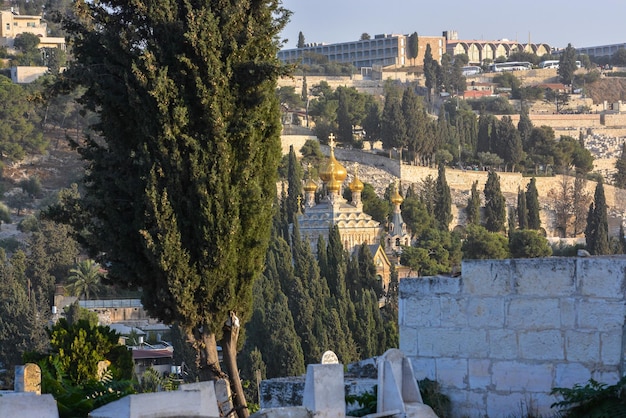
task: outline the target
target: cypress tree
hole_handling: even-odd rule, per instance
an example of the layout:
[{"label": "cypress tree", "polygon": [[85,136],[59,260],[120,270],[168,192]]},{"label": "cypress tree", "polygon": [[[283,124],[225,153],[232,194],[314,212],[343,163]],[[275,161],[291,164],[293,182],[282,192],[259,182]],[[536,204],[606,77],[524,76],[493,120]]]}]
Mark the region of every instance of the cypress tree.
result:
[{"label": "cypress tree", "polygon": [[519,229],[522,230],[528,229],[528,211],[527,207],[526,194],[522,190],[518,190],[517,210],[518,224]]},{"label": "cypress tree", "polygon": [[384,147],[388,149],[395,147],[397,148],[405,146],[406,134],[406,123],[402,111],[401,101],[394,96],[387,94],[381,120],[381,137]]},{"label": "cypress tree", "polygon": [[234,387],[234,403],[241,418],[248,416],[235,358],[238,329],[234,311],[244,323],[251,313],[252,286],[263,265],[270,232],[280,150],[280,107],[275,93],[277,78],[286,71],[277,58],[278,36],[290,15],[277,0],[204,2],[104,2],[82,2],[80,12],[71,15],[65,27],[73,41],[72,48],[75,59],[66,73],[66,79],[86,87],[82,100],[88,108],[97,111],[100,121],[93,127],[102,140],[89,140],[79,149],[89,168],[85,183],[86,198],[79,203],[87,224],[76,225],[89,231],[91,247],[110,262],[109,279],[127,286],[142,286],[144,305],[149,314],[169,323],[178,320],[197,350],[202,381],[221,377],[216,344],[221,340],[225,364]]},{"label": "cypress tree", "polygon": [[480,113],[478,121],[477,141],[476,148],[476,152],[492,152],[491,141],[491,132],[495,116],[482,113]]},{"label": "cypress tree", "polygon": [[301,30],[298,35],[297,48],[304,48],[305,46],[305,38]]},{"label": "cypress tree", "polygon": [[415,60],[418,56],[419,52],[419,40],[417,32],[413,32],[408,38],[407,45],[407,58],[412,60],[413,65],[415,64]]},{"label": "cypress tree", "polygon": [[528,151],[529,140],[533,127],[532,121],[530,119],[527,106],[522,106],[522,110],[520,113],[520,119],[517,128],[520,134],[521,139],[523,148],[526,151]]},{"label": "cypress tree", "polygon": [[541,228],[540,211],[538,196],[538,192],[536,186],[536,180],[533,176],[527,186],[527,190],[525,194],[526,200],[526,205],[528,209],[528,228],[530,229],[537,230]]},{"label": "cypress tree", "polygon": [[506,220],[506,201],[501,191],[499,177],[494,171],[489,171],[488,178],[484,188],[485,202],[485,228],[491,232],[499,232],[503,231]]},{"label": "cypress tree", "polygon": [[305,74],[303,77],[302,85],[301,98],[303,103],[306,104],[307,104],[308,98],[308,92],[307,79]]},{"label": "cypress tree", "polygon": [[617,160],[615,164],[616,172],[613,177],[614,185],[620,188],[626,188],[626,143],[623,143],[622,145],[620,157]]},{"label": "cypress tree", "polygon": [[590,206],[587,219],[587,226],[585,230],[585,235],[587,246],[587,250],[594,255],[601,255],[610,254],[610,249],[608,233],[608,222],[606,201],[602,182],[598,182],[595,190],[593,203]]},{"label": "cypress tree", "polygon": [[480,199],[480,195],[477,189],[478,181],[474,181],[471,190],[466,209],[467,217],[467,224],[479,225],[480,221],[480,208],[481,204]]},{"label": "cypress tree", "polygon": [[295,218],[300,208],[301,202],[303,195],[303,185],[302,187],[303,172],[302,167],[296,156],[293,145],[291,145],[288,156],[288,185],[286,201],[287,220],[289,224],[293,224],[295,222]]},{"label": "cypress tree", "polygon": [[425,85],[428,89],[427,93],[429,101],[431,101],[432,94],[433,92],[433,88],[437,86],[437,76],[439,65],[437,61],[433,59],[432,54],[432,50],[430,44],[426,44],[426,48],[423,63],[424,74],[425,78]]},{"label": "cypress tree", "polygon": [[446,231],[448,230],[449,224],[452,220],[452,216],[451,207],[452,203],[451,194],[445,175],[445,166],[440,162],[438,170],[438,175],[436,183],[436,188],[435,215],[439,228]]}]

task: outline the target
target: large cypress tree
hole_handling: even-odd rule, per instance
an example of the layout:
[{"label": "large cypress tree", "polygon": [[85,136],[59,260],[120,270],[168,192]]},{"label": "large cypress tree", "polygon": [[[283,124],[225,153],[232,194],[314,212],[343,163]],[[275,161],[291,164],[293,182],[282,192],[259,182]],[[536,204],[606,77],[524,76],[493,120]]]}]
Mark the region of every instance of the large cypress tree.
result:
[{"label": "large cypress tree", "polygon": [[427,88],[427,92],[429,103],[431,100],[431,96],[433,92],[433,88],[437,87],[437,80],[439,68],[439,65],[437,61],[433,59],[432,52],[430,44],[426,44],[426,48],[423,63],[423,68],[425,80],[425,85]]},{"label": "large cypress tree", "polygon": [[86,195],[81,202],[92,251],[105,255],[111,279],[127,286],[142,286],[144,307],[152,315],[168,323],[178,321],[196,347],[203,381],[221,376],[216,343],[220,340],[240,416],[247,415],[235,358],[239,321],[249,317],[253,281],[262,269],[269,236],[280,149],[280,114],[275,83],[284,70],[275,56],[279,48],[278,36],[289,15],[278,0],[201,2],[141,0],[131,3],[104,0],[99,2],[76,2],[74,15],[64,25],[71,38],[75,59],[65,75],[65,79],[87,87],[81,101],[99,114],[99,121],[93,128],[99,135],[78,147],[87,162]]},{"label": "large cypress tree", "polygon": [[295,215],[299,212],[301,201],[303,194],[303,188],[302,184],[303,172],[302,167],[296,156],[293,145],[291,145],[288,157],[288,185],[286,206],[288,223],[294,223]]},{"label": "large cypress tree", "polygon": [[439,164],[438,173],[436,184],[435,217],[438,223],[439,229],[446,231],[448,230],[449,225],[453,218],[451,210],[452,201],[451,194],[445,175],[445,167],[443,164]]},{"label": "large cypress tree", "polygon": [[596,255],[610,254],[610,248],[608,234],[608,222],[606,201],[602,182],[598,182],[595,190],[594,199],[590,206],[587,219],[587,226],[585,230],[585,234],[587,249],[591,254]]},{"label": "large cypress tree", "polygon": [[470,195],[466,209],[467,219],[467,224],[479,225],[480,221],[480,205],[481,207],[480,195],[477,189],[478,181],[474,181],[472,185]]},{"label": "large cypress tree", "polygon": [[413,32],[408,38],[407,43],[407,58],[412,60],[412,64],[415,65],[415,60],[418,56],[419,52],[419,38],[417,32]]},{"label": "large cypress tree", "polygon": [[485,228],[491,232],[498,232],[503,231],[506,220],[506,201],[501,191],[499,177],[494,171],[489,171],[488,178],[484,188],[485,202]]},{"label": "large cypress tree", "polygon": [[527,206],[526,195],[524,191],[520,189],[519,191],[518,189],[517,210],[518,226],[520,230],[528,229],[528,210]]},{"label": "large cypress tree", "polygon": [[530,229],[537,230],[541,228],[540,211],[540,207],[538,197],[538,192],[536,186],[536,180],[533,176],[527,186],[527,189],[525,194],[527,210],[528,210],[528,228]]}]

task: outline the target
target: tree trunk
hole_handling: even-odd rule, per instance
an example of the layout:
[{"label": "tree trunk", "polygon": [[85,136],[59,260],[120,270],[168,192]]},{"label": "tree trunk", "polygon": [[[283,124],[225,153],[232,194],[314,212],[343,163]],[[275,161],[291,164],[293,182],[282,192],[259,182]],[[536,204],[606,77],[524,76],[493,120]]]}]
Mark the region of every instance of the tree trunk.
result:
[{"label": "tree trunk", "polygon": [[191,337],[192,344],[196,351],[196,365],[198,372],[198,377],[200,381],[210,381],[225,377],[220,368],[215,334],[210,332],[209,327],[206,325],[202,327],[202,331],[195,331],[193,335],[188,335],[188,338]]},{"label": "tree trunk", "polygon": [[239,318],[231,311],[229,320],[224,324],[224,332],[222,342],[222,349],[224,365],[228,373],[233,397],[233,402],[238,418],[249,418],[249,411],[246,402],[237,365],[237,344],[240,327]]}]

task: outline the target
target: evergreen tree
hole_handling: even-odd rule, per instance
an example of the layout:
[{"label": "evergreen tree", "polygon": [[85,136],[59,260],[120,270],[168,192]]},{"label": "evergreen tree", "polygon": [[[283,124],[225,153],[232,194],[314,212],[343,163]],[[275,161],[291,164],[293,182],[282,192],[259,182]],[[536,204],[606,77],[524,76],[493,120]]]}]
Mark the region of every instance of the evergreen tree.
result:
[{"label": "evergreen tree", "polygon": [[478,120],[478,126],[477,139],[476,152],[492,152],[491,141],[491,133],[496,120],[494,116],[481,113]]},{"label": "evergreen tree", "polygon": [[[517,210],[518,226],[520,230],[528,229],[528,210],[527,205],[526,196],[525,192],[520,189],[519,191],[518,189]],[[509,231],[510,234],[513,231]]]},{"label": "evergreen tree", "polygon": [[257,348],[261,353],[268,378],[299,375],[304,373],[304,358],[299,338],[296,332],[293,318],[288,306],[287,298],[281,289],[277,277],[271,278],[261,276],[255,283],[254,289],[255,299],[255,308],[249,324],[246,328],[248,338],[245,344],[254,346],[249,352]]},{"label": "evergreen tree", "polygon": [[570,43],[567,46],[560,56],[559,63],[559,67],[557,71],[560,80],[563,84],[567,85],[571,85],[574,78],[574,74],[577,69],[576,58],[577,57],[576,50]]},{"label": "evergreen tree", "polygon": [[573,221],[573,236],[576,237],[583,233],[586,227],[587,221],[587,211],[589,203],[591,200],[591,196],[586,191],[586,187],[587,181],[585,177],[582,173],[577,173],[574,183],[572,199]]},{"label": "evergreen tree", "polygon": [[511,166],[511,171],[514,171],[516,166],[523,159],[523,149],[519,131],[513,126],[510,116],[504,116],[500,122],[498,122],[496,132],[500,146],[498,148],[497,152],[504,160],[506,164]]},{"label": "evergreen tree", "polygon": [[528,143],[533,127],[532,121],[530,119],[527,106],[522,106],[522,109],[520,113],[520,119],[517,128],[520,134],[521,142],[522,140],[523,149],[526,150],[526,144]]},{"label": "evergreen tree", "polygon": [[450,189],[447,183],[445,175],[445,167],[443,164],[439,164],[436,186],[435,216],[440,229],[447,231],[449,224],[453,218],[451,210],[452,202]]},{"label": "evergreen tree", "polygon": [[534,230],[521,230],[510,232],[509,241],[509,247],[512,258],[529,258],[546,257],[552,255],[552,250],[546,238],[536,231]]},{"label": "evergreen tree", "polygon": [[[301,98],[302,102],[306,105],[308,101],[308,92],[307,79],[305,74],[303,77],[301,94]],[[307,125],[306,125],[308,128],[308,113],[307,116]]]},{"label": "evergreen tree", "polygon": [[298,35],[297,48],[304,48],[305,46],[305,38],[301,30]]},{"label": "evergreen tree", "polygon": [[491,232],[479,225],[468,225],[466,238],[462,245],[463,259],[503,259],[509,257],[508,243],[505,237],[499,233]]},{"label": "evergreen tree", "polygon": [[13,381],[13,370],[16,365],[23,364],[22,355],[28,351],[43,351],[49,342],[45,332],[46,323],[49,316],[48,302],[40,292],[34,291],[29,287],[29,281],[25,274],[25,255],[20,249],[8,260],[3,249],[0,249],[0,362],[7,373],[2,375],[4,386]]},{"label": "evergreen tree", "polygon": [[626,188],[626,142],[622,144],[621,153],[615,164],[616,172],[613,176],[614,186],[621,188]]},{"label": "evergreen tree", "polygon": [[375,142],[381,139],[381,117],[379,105],[375,101],[367,105],[367,114],[362,126],[366,133],[365,138],[369,141]]},{"label": "evergreen tree", "polygon": [[424,74],[425,78],[425,85],[427,89],[427,94],[430,103],[433,92],[433,88],[437,87],[437,78],[439,69],[439,65],[437,61],[432,58],[432,52],[430,44],[426,44],[426,48],[423,63]]},{"label": "evergreen tree", "polygon": [[193,3],[174,0],[167,3],[134,4],[104,1],[80,3],[81,11],[72,15],[65,26],[73,40],[72,50],[75,58],[66,73],[67,79],[87,87],[81,101],[99,114],[99,123],[93,127],[101,139],[88,141],[79,149],[89,166],[81,209],[92,222],[83,226],[91,235],[90,245],[110,262],[109,278],[121,284],[142,287],[144,307],[151,315],[169,323],[179,321],[198,352],[202,381],[222,376],[217,355],[217,341],[221,339],[225,365],[234,386],[234,403],[240,416],[247,416],[235,355],[239,321],[249,318],[253,282],[260,272],[268,245],[280,150],[280,109],[275,92],[277,78],[285,71],[276,56],[279,47],[278,36],[290,14],[275,0],[242,3],[238,1]]},{"label": "evergreen tree", "polygon": [[474,181],[471,190],[466,209],[467,219],[467,224],[480,225],[480,210],[481,204],[480,199],[480,195],[477,189],[478,181]]},{"label": "evergreen tree", "polygon": [[408,88],[404,90],[402,98],[402,111],[406,129],[405,134],[405,141],[412,159],[418,156],[416,155],[421,152],[423,147],[421,141],[426,121],[424,117],[424,110],[419,97],[417,96],[412,88]]},{"label": "evergreen tree", "polygon": [[413,32],[408,38],[407,43],[407,58],[412,60],[413,65],[415,65],[415,60],[418,56],[419,50],[419,40],[417,32]]},{"label": "evergreen tree", "polygon": [[598,182],[595,190],[594,199],[590,206],[587,219],[587,226],[585,230],[586,246],[587,250],[593,255],[601,255],[610,254],[610,249],[608,231],[608,222],[606,201],[602,182]]},{"label": "evergreen tree", "polygon": [[303,196],[303,185],[302,187],[303,172],[302,167],[296,156],[293,146],[291,144],[288,157],[288,174],[287,178],[288,182],[288,187],[286,201],[287,222],[290,224],[294,224],[296,215],[300,211],[301,200]]},{"label": "evergreen tree", "polygon": [[383,144],[386,149],[397,148],[403,148],[406,144],[406,124],[403,116],[401,102],[400,100],[388,94],[386,98],[381,121],[381,137]]},{"label": "evergreen tree", "polygon": [[337,132],[339,141],[349,144],[353,144],[353,134],[352,127],[353,125],[350,113],[349,104],[346,89],[341,89],[337,89],[338,102],[337,113],[337,118],[338,130]]},{"label": "evergreen tree", "polygon": [[488,231],[493,232],[500,232],[504,230],[506,219],[506,201],[501,191],[499,177],[494,171],[489,171],[488,178],[484,188],[485,202],[485,226]]},{"label": "evergreen tree", "polygon": [[539,230],[541,227],[539,199],[538,198],[538,192],[536,186],[536,180],[533,176],[527,186],[527,190],[525,194],[526,200],[526,205],[528,209],[528,228],[534,230]]},{"label": "evergreen tree", "polygon": [[2,116],[0,120],[0,157],[3,163],[16,161],[21,159],[27,154],[41,154],[46,148],[47,144],[43,137],[41,130],[37,129],[38,117],[35,111],[33,100],[29,99],[26,88],[12,82],[10,78],[2,76],[0,80],[0,112]]}]

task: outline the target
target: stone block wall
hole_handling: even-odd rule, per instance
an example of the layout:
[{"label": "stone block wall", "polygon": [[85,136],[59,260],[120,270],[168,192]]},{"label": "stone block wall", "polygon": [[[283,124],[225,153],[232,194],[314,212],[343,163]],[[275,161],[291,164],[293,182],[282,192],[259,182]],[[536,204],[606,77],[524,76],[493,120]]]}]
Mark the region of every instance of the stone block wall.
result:
[{"label": "stone block wall", "polygon": [[400,282],[399,297],[400,348],[412,361],[418,380],[427,377],[438,381],[451,398],[455,417],[468,416],[521,416],[527,412],[547,416],[555,413],[550,407],[557,399],[549,393],[553,387],[570,387],[578,383],[585,384],[590,377],[608,384],[615,384],[624,372],[624,328],[626,276],[626,257],[587,257],[583,258],[561,258],[465,261],[462,266],[462,278],[441,277],[404,279]]}]

